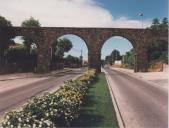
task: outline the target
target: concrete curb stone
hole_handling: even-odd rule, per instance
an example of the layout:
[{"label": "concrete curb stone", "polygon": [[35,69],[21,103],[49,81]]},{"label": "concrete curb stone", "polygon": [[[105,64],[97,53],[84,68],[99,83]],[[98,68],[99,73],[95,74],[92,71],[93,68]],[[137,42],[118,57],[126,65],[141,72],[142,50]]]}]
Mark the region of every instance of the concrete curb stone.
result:
[{"label": "concrete curb stone", "polygon": [[113,89],[110,84],[110,79],[107,74],[109,74],[103,69],[102,69],[105,74],[106,78],[106,79],[110,93],[114,107],[117,119],[119,127],[120,128],[125,128],[125,124],[123,120],[122,115],[118,106],[117,101],[117,100],[114,94]]}]

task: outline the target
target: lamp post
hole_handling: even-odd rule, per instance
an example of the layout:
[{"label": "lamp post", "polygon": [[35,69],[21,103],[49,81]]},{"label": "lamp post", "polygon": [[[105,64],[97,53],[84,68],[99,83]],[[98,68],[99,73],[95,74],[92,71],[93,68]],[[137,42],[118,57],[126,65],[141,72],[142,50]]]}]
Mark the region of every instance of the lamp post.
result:
[{"label": "lamp post", "polygon": [[143,12],[141,12],[138,14],[141,18],[141,26],[143,30]]},{"label": "lamp post", "polygon": [[[138,72],[140,70],[136,67],[138,67],[138,56],[135,52],[134,59],[135,63],[134,61],[135,65],[134,63],[135,66],[134,67],[134,72]],[[143,12],[139,12],[139,14],[138,14],[141,18],[141,23],[142,21],[141,25],[142,29],[143,29]],[[139,35],[142,37],[142,33]],[[142,40],[142,38],[140,39]]]}]

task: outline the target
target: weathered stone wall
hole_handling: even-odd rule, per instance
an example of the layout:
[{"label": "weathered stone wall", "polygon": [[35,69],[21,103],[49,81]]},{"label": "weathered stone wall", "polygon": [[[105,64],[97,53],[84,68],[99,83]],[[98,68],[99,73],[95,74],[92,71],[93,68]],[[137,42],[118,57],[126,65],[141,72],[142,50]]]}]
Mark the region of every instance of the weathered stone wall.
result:
[{"label": "weathered stone wall", "polygon": [[138,71],[142,72],[147,71],[148,60],[147,57],[147,49],[150,43],[157,40],[164,40],[168,43],[168,35],[167,31],[158,31],[147,29],[133,29],[111,28],[80,28],[58,27],[48,27],[34,28],[12,27],[8,27],[10,28],[1,29],[0,27],[0,41],[4,39],[10,39],[11,37],[20,36],[25,36],[30,38],[37,44],[38,48],[38,63],[37,72],[49,72],[51,53],[51,46],[54,40],[55,40],[64,35],[69,34],[73,34],[78,36],[82,38],[85,42],[88,48],[88,54],[89,68],[96,68],[99,73],[101,69],[101,50],[104,43],[111,37],[116,36],[120,36],[125,38],[130,41],[134,48],[136,53],[135,58],[135,72],[139,72]]}]

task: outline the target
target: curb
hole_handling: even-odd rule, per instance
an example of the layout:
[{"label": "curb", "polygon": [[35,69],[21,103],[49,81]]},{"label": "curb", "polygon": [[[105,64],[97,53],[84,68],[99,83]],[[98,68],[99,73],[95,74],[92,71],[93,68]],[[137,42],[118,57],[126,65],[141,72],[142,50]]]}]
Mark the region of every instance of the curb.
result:
[{"label": "curb", "polygon": [[120,128],[125,128],[125,124],[124,121],[122,117],[122,115],[120,111],[119,106],[118,106],[116,98],[114,94],[113,88],[111,87],[109,79],[107,75],[108,73],[103,69],[104,74],[105,72],[106,79],[110,93],[112,100],[116,115],[119,127]]},{"label": "curb", "polygon": [[55,73],[51,74],[53,73],[49,74],[47,74],[34,76],[28,76],[24,77],[12,78],[4,79],[0,79],[0,81],[5,81],[18,79],[31,78],[38,78],[46,76],[53,76],[60,73],[64,73],[72,71],[73,70],[65,70],[67,71],[62,71]]}]

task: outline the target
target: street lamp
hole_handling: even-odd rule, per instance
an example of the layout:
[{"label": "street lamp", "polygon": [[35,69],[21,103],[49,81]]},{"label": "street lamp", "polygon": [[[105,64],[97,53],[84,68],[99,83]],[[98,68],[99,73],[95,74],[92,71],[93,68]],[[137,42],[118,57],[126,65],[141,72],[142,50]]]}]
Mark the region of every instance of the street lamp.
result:
[{"label": "street lamp", "polygon": [[141,20],[142,24],[141,22],[142,26],[141,26],[143,30],[143,12],[141,12],[138,14],[141,18]]}]

